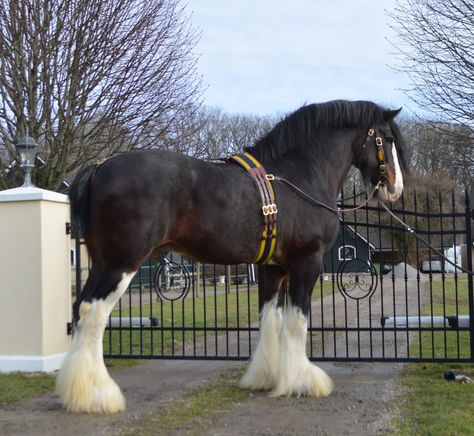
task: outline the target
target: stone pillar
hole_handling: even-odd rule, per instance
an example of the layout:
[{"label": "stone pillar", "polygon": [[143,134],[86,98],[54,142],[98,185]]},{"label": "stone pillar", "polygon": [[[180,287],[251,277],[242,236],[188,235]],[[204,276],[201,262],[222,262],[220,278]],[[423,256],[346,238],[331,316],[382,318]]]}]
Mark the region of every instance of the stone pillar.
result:
[{"label": "stone pillar", "polygon": [[67,196],[33,187],[21,187],[0,192],[0,372],[19,371],[53,371],[60,368],[70,343],[67,326],[71,319],[71,292],[70,237],[66,232],[66,224],[69,220],[69,204]]}]

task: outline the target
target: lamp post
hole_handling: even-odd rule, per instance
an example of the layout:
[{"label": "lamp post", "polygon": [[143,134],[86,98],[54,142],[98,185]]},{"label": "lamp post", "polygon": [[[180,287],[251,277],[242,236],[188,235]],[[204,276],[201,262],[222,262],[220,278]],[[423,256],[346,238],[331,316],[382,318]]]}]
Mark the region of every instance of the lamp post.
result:
[{"label": "lamp post", "polygon": [[17,150],[20,156],[21,162],[19,167],[24,168],[25,172],[25,176],[24,181],[22,187],[26,187],[33,186],[31,179],[31,172],[34,166],[36,151],[37,144],[33,138],[28,135],[21,138],[17,146]]}]

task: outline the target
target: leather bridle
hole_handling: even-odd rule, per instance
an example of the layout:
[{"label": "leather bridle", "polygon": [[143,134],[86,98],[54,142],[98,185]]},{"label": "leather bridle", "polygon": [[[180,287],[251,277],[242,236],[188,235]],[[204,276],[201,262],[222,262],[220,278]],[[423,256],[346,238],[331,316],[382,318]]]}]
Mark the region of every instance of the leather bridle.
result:
[{"label": "leather bridle", "polygon": [[375,135],[376,158],[377,158],[379,170],[379,180],[377,184],[379,186],[386,186],[387,182],[386,170],[385,161],[385,154],[383,148],[383,141],[378,127],[374,128],[376,129],[370,128],[368,131],[368,135],[364,147],[365,147],[370,140]]}]

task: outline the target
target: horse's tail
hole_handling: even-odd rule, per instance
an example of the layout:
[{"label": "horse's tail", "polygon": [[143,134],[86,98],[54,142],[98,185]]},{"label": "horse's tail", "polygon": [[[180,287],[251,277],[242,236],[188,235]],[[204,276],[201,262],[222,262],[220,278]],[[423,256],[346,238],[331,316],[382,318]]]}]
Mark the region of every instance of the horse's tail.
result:
[{"label": "horse's tail", "polygon": [[72,228],[77,237],[84,236],[88,229],[89,218],[90,214],[90,203],[89,199],[90,191],[90,182],[98,166],[99,165],[95,164],[84,168],[77,173],[70,187],[69,196],[71,212],[71,218]]}]

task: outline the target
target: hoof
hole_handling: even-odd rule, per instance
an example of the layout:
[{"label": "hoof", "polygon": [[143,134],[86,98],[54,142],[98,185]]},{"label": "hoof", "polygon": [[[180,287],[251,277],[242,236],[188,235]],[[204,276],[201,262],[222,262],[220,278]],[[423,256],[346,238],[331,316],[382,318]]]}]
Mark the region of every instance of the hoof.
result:
[{"label": "hoof", "polygon": [[289,374],[285,376],[280,376],[277,385],[274,390],[269,393],[270,397],[279,397],[283,396],[288,397],[293,396],[307,396],[322,397],[327,396],[333,391],[333,383],[330,377],[321,369],[308,361],[306,365],[298,371],[293,374]]},{"label": "hoof", "polygon": [[69,411],[83,413],[96,413],[113,414],[125,411],[125,399],[119,387],[107,373],[97,374],[88,374],[83,376],[70,372],[62,370],[58,376],[56,386],[56,391],[59,395],[65,408]]},{"label": "hoof", "polygon": [[[98,413],[117,413],[125,410],[125,399],[119,387],[109,375],[102,356],[102,350],[100,342],[102,335],[99,330],[92,335],[87,335],[84,329],[79,329],[73,339],[70,350],[57,377],[56,384],[56,391],[59,395],[66,409],[73,412]],[[96,336],[100,336],[95,340],[90,339]]]},{"label": "hoof", "polygon": [[276,374],[260,368],[260,370],[252,366],[252,362],[249,367],[239,383],[239,387],[244,389],[255,390],[270,390],[274,388],[276,383]]}]

